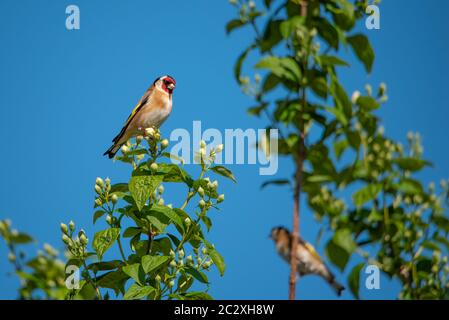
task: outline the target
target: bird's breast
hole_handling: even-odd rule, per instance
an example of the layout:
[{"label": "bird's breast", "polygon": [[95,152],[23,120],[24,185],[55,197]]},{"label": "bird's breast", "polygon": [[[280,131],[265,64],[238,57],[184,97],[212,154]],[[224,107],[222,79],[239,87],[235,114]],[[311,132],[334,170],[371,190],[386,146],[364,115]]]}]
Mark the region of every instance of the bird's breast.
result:
[{"label": "bird's breast", "polygon": [[159,127],[167,118],[170,114],[172,109],[172,104],[171,100],[167,99],[160,99],[159,101],[155,101],[153,105],[149,107],[143,115],[143,123],[145,128],[152,127]]}]

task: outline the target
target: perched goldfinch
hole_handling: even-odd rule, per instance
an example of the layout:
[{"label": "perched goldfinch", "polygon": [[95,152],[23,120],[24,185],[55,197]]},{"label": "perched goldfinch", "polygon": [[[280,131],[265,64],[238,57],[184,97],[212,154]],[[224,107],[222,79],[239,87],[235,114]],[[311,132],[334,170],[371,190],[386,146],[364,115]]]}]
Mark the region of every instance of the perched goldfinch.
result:
[{"label": "perched goldfinch", "polygon": [[[310,274],[314,274],[323,277],[334,289],[339,297],[345,288],[336,281],[334,275],[331,273],[315,250],[313,246],[302,239],[300,239],[297,246],[297,257],[298,261],[297,266],[299,275],[302,276]],[[283,227],[277,227],[272,229],[270,237],[275,243],[277,251],[281,257],[289,263],[290,263],[290,256],[292,239],[292,235],[289,230]]]},{"label": "perched goldfinch", "polygon": [[119,134],[113,139],[113,145],[103,154],[109,156],[109,158],[113,158],[122,145],[128,141],[133,136],[145,134],[145,129],[152,127],[159,128],[171,113],[172,109],[172,97],[173,91],[176,85],[176,81],[170,76],[166,75],[156,79],[148,89],[138,103],[128,118]]}]

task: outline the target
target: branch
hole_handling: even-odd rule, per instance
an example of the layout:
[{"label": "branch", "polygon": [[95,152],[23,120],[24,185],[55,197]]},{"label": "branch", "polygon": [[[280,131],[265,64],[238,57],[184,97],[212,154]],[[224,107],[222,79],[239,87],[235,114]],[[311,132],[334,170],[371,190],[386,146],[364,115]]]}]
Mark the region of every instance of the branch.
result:
[{"label": "branch", "polygon": [[[289,300],[295,300],[297,275],[297,247],[299,240],[300,209],[300,197],[302,181],[303,164],[305,159],[305,153],[304,142],[305,136],[303,126],[299,125],[302,131],[299,146],[299,155],[296,162],[295,182],[294,186],[293,209],[293,227],[291,247],[290,258],[290,266],[291,268],[289,280]],[[303,106],[303,110],[305,110],[307,102],[306,90],[305,86],[301,89],[302,93],[300,102]],[[307,15],[307,0],[303,0],[300,4],[301,10],[301,16],[306,17]],[[307,55],[303,60],[304,73],[307,68]]]}]

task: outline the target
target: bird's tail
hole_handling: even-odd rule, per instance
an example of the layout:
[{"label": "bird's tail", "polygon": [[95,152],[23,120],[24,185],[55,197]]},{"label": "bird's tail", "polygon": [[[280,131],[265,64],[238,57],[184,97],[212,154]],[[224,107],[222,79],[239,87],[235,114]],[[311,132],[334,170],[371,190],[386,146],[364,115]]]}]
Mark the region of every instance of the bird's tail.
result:
[{"label": "bird's tail", "polygon": [[102,155],[108,155],[109,159],[113,158],[120,148],[122,146],[119,144],[115,143]]},{"label": "bird's tail", "polygon": [[333,278],[329,279],[329,283],[335,291],[338,296],[341,296],[343,290],[345,290],[345,287],[343,286],[335,280],[335,278],[331,277]]}]

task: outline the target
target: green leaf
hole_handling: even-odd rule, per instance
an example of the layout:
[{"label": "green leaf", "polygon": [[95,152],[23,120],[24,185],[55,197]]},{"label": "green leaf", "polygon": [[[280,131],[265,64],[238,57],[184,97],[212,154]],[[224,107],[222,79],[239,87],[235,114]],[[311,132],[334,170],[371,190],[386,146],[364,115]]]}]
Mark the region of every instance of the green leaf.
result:
[{"label": "green leaf", "polygon": [[382,189],[382,184],[376,183],[378,184],[371,184],[367,185],[353,194],[353,201],[355,205],[359,207],[365,203],[369,201],[374,200],[381,191]]},{"label": "green leaf", "polygon": [[177,213],[177,212],[170,208],[166,206],[163,206],[155,204],[151,207],[150,212],[158,212],[162,214],[172,221],[175,224],[182,230],[184,231],[184,225],[183,220]]},{"label": "green leaf", "polygon": [[118,192],[121,193],[125,193],[129,191],[128,184],[124,183],[119,183],[111,186],[111,188],[110,193],[114,193]]},{"label": "green leaf", "polygon": [[120,270],[118,271],[112,271],[104,274],[98,277],[97,278],[97,284],[99,287],[113,289],[117,295],[119,292],[123,293],[125,292],[124,287],[124,286],[129,276],[124,273]]},{"label": "green leaf", "polygon": [[343,139],[336,142],[334,142],[333,146],[335,155],[337,159],[338,160],[339,160],[344,152],[349,146],[349,144],[347,140],[345,139]]},{"label": "green leaf", "polygon": [[208,284],[208,279],[206,275],[203,272],[199,271],[192,267],[186,267],[185,270],[187,273],[191,274],[194,278],[203,283]]},{"label": "green leaf", "polygon": [[352,293],[356,299],[360,298],[359,294],[360,282],[360,273],[364,266],[364,263],[360,263],[354,267],[348,277],[348,281],[349,287]]},{"label": "green leaf", "polygon": [[247,24],[247,22],[240,19],[234,19],[227,23],[226,28],[226,33],[229,34],[234,30],[243,26]]},{"label": "green leaf", "polygon": [[170,164],[160,163],[159,166],[158,170],[158,174],[164,175],[163,176],[163,182],[183,182],[187,184],[190,188],[193,181],[193,180],[187,172],[179,166],[174,164]]},{"label": "green leaf", "polygon": [[232,180],[232,181],[236,183],[237,181],[234,176],[232,172],[228,169],[222,166],[215,166],[210,168],[210,170],[211,170],[218,174],[228,178]]},{"label": "green leaf", "polygon": [[24,244],[29,243],[34,241],[32,237],[27,234],[23,233],[19,233],[17,234],[11,234],[10,237],[10,241],[15,244]]},{"label": "green leaf", "polygon": [[361,96],[357,99],[356,103],[359,107],[367,111],[371,111],[379,108],[380,106],[380,104],[373,98],[369,96]]},{"label": "green leaf", "polygon": [[337,9],[329,6],[326,8],[331,11],[333,19],[337,26],[343,30],[348,31],[354,27],[355,21],[355,14],[354,16],[355,10],[354,5],[350,1],[344,0],[334,0],[339,5]]},{"label": "green leaf", "polygon": [[123,272],[128,275],[141,285],[143,285],[145,280],[145,274],[143,270],[143,269],[139,263],[134,263],[136,264],[133,264],[122,267]]},{"label": "green leaf", "polygon": [[365,35],[361,34],[357,34],[347,38],[348,42],[354,51],[359,60],[363,63],[368,73],[372,72],[371,71],[375,56],[374,52],[368,39]]},{"label": "green leaf", "polygon": [[168,263],[171,259],[171,257],[167,256],[155,256],[147,255],[142,257],[142,266],[145,273],[148,274],[155,270],[156,270]]},{"label": "green leaf", "polygon": [[278,179],[276,180],[272,180],[266,181],[261,185],[261,189],[262,189],[270,185],[289,185],[291,184],[290,180],[286,179]]},{"label": "green leaf", "polygon": [[124,231],[123,236],[125,238],[130,238],[135,236],[136,235],[140,234],[142,231],[142,229],[138,227],[129,227]]},{"label": "green leaf", "polygon": [[210,244],[206,244],[209,256],[217,267],[221,276],[223,276],[225,271],[226,267],[224,260],[220,253],[212,246]]},{"label": "green leaf", "polygon": [[180,300],[213,300],[213,298],[208,294],[204,292],[190,292],[188,293],[174,294],[170,294],[170,297]]},{"label": "green leaf", "polygon": [[347,123],[347,119],[350,119],[352,115],[352,103],[343,87],[341,86],[336,77],[332,77],[331,88],[331,93],[334,98],[337,109],[338,109],[343,112]]},{"label": "green leaf", "polygon": [[93,223],[95,224],[96,221],[103,216],[106,212],[102,210],[99,210],[95,212],[93,216]]},{"label": "green leaf", "polygon": [[397,186],[397,189],[405,194],[412,195],[418,195],[423,193],[423,188],[420,182],[412,179],[406,178],[405,178],[401,180]]},{"label": "green leaf", "polygon": [[134,284],[133,283],[129,289],[128,289],[123,297],[124,300],[136,300],[141,299],[148,296],[150,294],[155,290],[153,287],[149,286],[141,286],[135,283]]},{"label": "green leaf", "polygon": [[394,160],[394,161],[401,169],[411,171],[418,171],[425,167],[425,166],[429,166],[432,165],[428,162],[421,159],[418,159],[410,157],[405,157],[407,158],[399,158]]},{"label": "green leaf", "polygon": [[271,73],[269,73],[265,78],[263,83],[262,86],[262,90],[265,94],[266,93],[272,90],[281,83],[280,78],[275,75]]},{"label": "green leaf", "polygon": [[340,229],[335,232],[335,233],[333,237],[333,241],[336,245],[345,250],[348,254],[352,254],[357,247],[357,245],[353,239],[350,229]]},{"label": "green leaf", "polygon": [[267,108],[269,104],[267,103],[263,103],[254,107],[249,108],[248,110],[248,114],[252,115],[259,116],[262,111]]},{"label": "green leaf", "polygon": [[338,32],[334,26],[327,20],[325,18],[317,17],[315,21],[316,26],[318,33],[319,36],[330,46],[335,49],[338,49],[339,45],[339,36]]},{"label": "green leaf", "polygon": [[317,183],[328,182],[332,181],[333,179],[331,176],[327,175],[309,175],[311,176],[307,177],[307,182],[313,183]]},{"label": "green leaf", "polygon": [[293,17],[280,23],[279,28],[281,34],[284,39],[285,39],[289,38],[291,34],[295,31],[295,29],[299,28],[304,25],[305,19],[304,17],[300,16],[293,16]]},{"label": "green leaf", "polygon": [[129,184],[129,189],[135,201],[140,212],[144,206],[151,195],[156,189],[162,181],[164,177],[163,175],[136,175],[131,178]]},{"label": "green leaf", "polygon": [[144,218],[150,222],[159,232],[159,233],[163,233],[170,222],[170,220],[167,216],[162,213],[158,211],[151,211],[150,209],[146,208],[143,210]]},{"label": "green leaf", "polygon": [[332,66],[330,67],[337,66],[348,66],[349,68],[349,64],[345,61],[339,58],[340,57],[325,55],[320,55],[322,56],[318,56],[317,59],[318,63],[323,67]]},{"label": "green leaf", "polygon": [[242,52],[238,58],[236,63],[234,67],[234,75],[236,80],[239,84],[243,84],[241,82],[241,71],[244,61],[247,57],[250,52],[257,47],[254,43],[245,50],[245,51]]},{"label": "green leaf", "polygon": [[312,80],[311,85],[312,90],[319,96],[323,98],[326,98],[328,93],[328,88],[326,79],[322,77],[317,77]]},{"label": "green leaf", "polygon": [[343,271],[346,265],[349,260],[350,254],[344,249],[339,246],[331,239],[327,244],[325,250],[326,255],[327,255],[331,262],[335,265],[342,271]]},{"label": "green leaf", "polygon": [[109,228],[109,229],[97,232],[94,237],[93,243],[93,247],[97,254],[100,260],[101,260],[105,252],[109,249],[119,236],[120,234],[120,229],[118,228]]},{"label": "green leaf", "polygon": [[116,269],[123,265],[123,262],[119,260],[111,260],[113,261],[101,262],[96,262],[89,265],[88,264],[88,269],[94,271],[92,272],[97,273],[99,271],[103,271]]},{"label": "green leaf", "polygon": [[298,65],[294,59],[287,57],[281,58],[274,56],[266,56],[257,63],[255,67],[257,68],[270,70],[273,74],[281,78],[289,80],[296,83],[300,82],[301,76],[301,71]]},{"label": "green leaf", "polygon": [[278,44],[279,44],[282,39],[282,36],[279,29],[280,29],[280,25],[283,20],[269,20],[264,31],[262,39],[259,46],[262,53],[268,52]]}]

